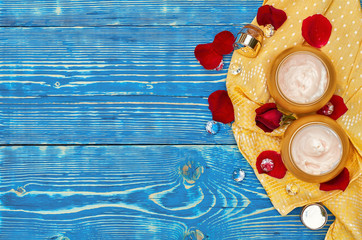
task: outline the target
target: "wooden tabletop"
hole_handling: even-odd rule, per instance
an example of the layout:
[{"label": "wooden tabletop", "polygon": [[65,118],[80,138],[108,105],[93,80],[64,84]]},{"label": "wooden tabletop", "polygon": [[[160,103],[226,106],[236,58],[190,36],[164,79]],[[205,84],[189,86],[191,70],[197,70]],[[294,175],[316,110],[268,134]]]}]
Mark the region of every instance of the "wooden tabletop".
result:
[{"label": "wooden tabletop", "polygon": [[[35,1],[31,0],[15,1],[5,0],[0,2],[0,137],[0,240],[47,239],[55,240],[192,239],[221,239],[323,239],[334,217],[330,214],[328,223],[322,230],[312,231],[304,227],[299,219],[300,208],[283,217],[275,210],[253,171],[238,150],[229,125],[221,124],[219,133],[213,136],[205,131],[205,125],[212,117],[208,107],[207,97],[214,91],[225,88],[225,80],[231,54],[224,57],[225,67],[220,71],[207,71],[195,59],[193,52],[197,44],[211,42],[218,32],[228,30],[236,34],[242,25],[252,21],[263,1],[246,0],[212,1],[185,1],[53,0]],[[232,172],[238,168],[244,169],[246,176],[240,184],[232,179]]]}]

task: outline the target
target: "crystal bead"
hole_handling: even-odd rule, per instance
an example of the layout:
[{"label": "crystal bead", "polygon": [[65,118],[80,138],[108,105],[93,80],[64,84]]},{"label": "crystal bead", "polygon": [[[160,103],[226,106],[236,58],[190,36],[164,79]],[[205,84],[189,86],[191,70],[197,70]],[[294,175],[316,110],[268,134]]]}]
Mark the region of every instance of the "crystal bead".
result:
[{"label": "crystal bead", "polygon": [[272,171],[274,167],[274,163],[272,159],[266,158],[262,160],[261,164],[261,168],[264,172],[268,172]]},{"label": "crystal bead", "polygon": [[293,195],[292,196],[297,194],[299,191],[299,186],[297,184],[293,183],[290,183],[286,185],[286,191],[289,195]]},{"label": "crystal bead", "polygon": [[231,74],[236,75],[240,74],[241,72],[241,65],[236,63],[232,63],[231,65],[230,63],[229,69],[231,73]]},{"label": "crystal bead", "polygon": [[239,182],[243,181],[245,177],[245,172],[240,168],[238,168],[234,170],[233,175],[233,180],[237,182]]},{"label": "crystal bead", "polygon": [[207,132],[214,135],[215,134],[217,134],[220,128],[219,123],[215,121],[211,120],[213,121],[208,121],[205,128]]},{"label": "crystal bead", "polygon": [[329,101],[323,109],[323,114],[328,116],[332,114],[334,110],[334,105],[330,102]]},{"label": "crystal bead", "polygon": [[264,35],[268,38],[274,35],[275,31],[273,25],[269,24],[265,26],[264,31]]}]

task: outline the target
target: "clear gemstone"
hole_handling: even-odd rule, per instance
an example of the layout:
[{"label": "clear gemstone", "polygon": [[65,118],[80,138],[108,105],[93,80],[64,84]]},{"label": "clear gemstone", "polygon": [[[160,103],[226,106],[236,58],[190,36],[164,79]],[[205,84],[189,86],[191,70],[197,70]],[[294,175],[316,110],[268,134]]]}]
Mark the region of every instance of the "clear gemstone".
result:
[{"label": "clear gemstone", "polygon": [[230,72],[234,75],[237,75],[241,73],[241,65],[236,63],[231,63],[233,64],[230,64],[229,68]]},{"label": "clear gemstone", "polygon": [[261,164],[261,168],[264,172],[268,172],[272,171],[274,167],[274,163],[272,159],[266,158],[262,160]]},{"label": "clear gemstone", "polygon": [[264,35],[269,38],[270,37],[274,35],[275,31],[273,25],[269,24],[265,26],[264,31]]},{"label": "clear gemstone", "polygon": [[215,134],[217,134],[220,128],[219,123],[215,121],[211,120],[213,121],[208,121],[205,128],[207,132],[214,135]]},{"label": "clear gemstone", "polygon": [[239,182],[243,181],[245,177],[245,172],[240,168],[236,168],[238,169],[235,169],[233,173],[233,177],[234,181]]},{"label": "clear gemstone", "polygon": [[286,186],[286,192],[290,195],[296,195],[299,191],[299,186],[297,184],[293,183],[288,183]]},{"label": "clear gemstone", "polygon": [[334,105],[330,102],[328,102],[324,108],[323,110],[323,114],[328,116],[332,114],[334,110]]}]

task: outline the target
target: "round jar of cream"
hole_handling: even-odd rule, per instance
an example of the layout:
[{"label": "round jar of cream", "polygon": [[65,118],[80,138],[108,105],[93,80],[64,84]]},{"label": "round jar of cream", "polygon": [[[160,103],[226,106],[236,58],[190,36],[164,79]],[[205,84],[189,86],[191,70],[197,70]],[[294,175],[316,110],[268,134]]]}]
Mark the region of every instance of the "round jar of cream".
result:
[{"label": "round jar of cream", "polygon": [[328,215],[326,210],[321,204],[315,203],[314,204],[310,204],[304,207],[301,212],[300,215],[301,222],[308,228],[312,230],[317,230],[323,228],[327,222],[328,218]]},{"label": "round jar of cream", "polygon": [[336,85],[334,68],[331,62],[327,56],[318,50],[307,46],[300,46],[285,50],[281,54],[277,56],[273,63],[270,77],[268,79],[268,87],[271,95],[281,107],[294,113],[304,113],[316,111],[325,105],[333,95]]},{"label": "round jar of cream", "polygon": [[347,158],[349,147],[349,141],[344,131],[335,121],[328,117],[320,115],[310,115],[299,119],[292,123],[285,132],[283,137],[281,155],[282,155],[282,159],[287,169],[298,178],[307,182],[325,182],[330,180],[339,174],[343,169]]}]

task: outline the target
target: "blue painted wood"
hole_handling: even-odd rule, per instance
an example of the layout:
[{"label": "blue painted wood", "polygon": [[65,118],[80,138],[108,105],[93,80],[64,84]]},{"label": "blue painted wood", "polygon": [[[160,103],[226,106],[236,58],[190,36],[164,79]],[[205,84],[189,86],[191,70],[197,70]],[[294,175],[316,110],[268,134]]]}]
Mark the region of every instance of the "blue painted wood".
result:
[{"label": "blue painted wood", "polygon": [[222,0],[216,1],[212,0],[204,1],[200,0],[186,1],[175,0],[159,1],[155,0],[137,1],[99,0],[95,1],[85,0],[44,0],[40,1],[26,0],[18,1],[4,0],[0,2],[1,11],[0,20],[0,26],[114,26],[133,25],[137,26],[144,25],[210,25],[232,25],[246,23],[250,22],[254,17],[258,8],[262,2],[261,0]]},{"label": "blue painted wood", "polygon": [[[264,190],[258,182],[252,169],[241,155],[236,146],[151,146],[32,146],[0,147],[0,170],[1,179],[0,194],[1,204],[0,209],[2,221],[0,235],[0,239],[24,239],[29,236],[33,239],[47,239],[61,233],[72,239],[182,239],[192,227],[196,227],[212,239],[322,239],[333,219],[322,230],[314,231],[307,230],[299,220],[299,208],[285,217],[281,217],[272,206]],[[246,179],[240,184],[232,180],[232,171],[238,167],[244,168]],[[199,174],[185,174],[185,166],[201,169]]]},{"label": "blue painted wood", "polygon": [[[188,27],[142,27],[138,28],[130,27],[104,28],[100,31],[95,28],[3,28],[0,34],[6,43],[1,56],[0,69],[0,111],[2,124],[0,130],[4,136],[0,140],[1,144],[155,144],[235,144],[234,138],[229,134],[223,134],[231,131],[226,127],[222,134],[211,137],[204,130],[206,122],[212,118],[207,107],[207,98],[214,90],[225,89],[225,80],[230,55],[225,57],[226,66],[221,72],[207,71],[198,63],[193,54],[194,47],[199,43],[211,41],[217,32],[225,29],[225,27]],[[228,28],[236,33],[237,28]]]},{"label": "blue painted wood", "polygon": [[198,62],[193,54],[196,44],[212,42],[215,35],[219,32],[225,30],[231,31],[236,35],[240,27],[234,26],[188,26],[128,27],[104,27],[100,29],[92,27],[73,28],[0,28],[1,52],[0,67],[0,101],[4,102],[13,97],[39,97],[58,96],[56,97],[139,95],[176,96],[186,96],[205,97],[214,91],[225,87],[225,80],[230,60],[231,54],[224,57],[226,67],[221,71],[206,71]]},{"label": "blue painted wood", "polygon": [[8,103],[0,104],[0,114],[1,120],[0,131],[1,135],[0,144],[235,144],[230,124],[220,124],[220,132],[216,135],[211,135],[205,131],[206,122],[211,120],[212,116],[208,108],[207,98],[185,97],[148,96],[108,96],[104,97],[96,96],[64,98],[59,97],[23,98],[8,99]]},{"label": "blue painted wood", "polygon": [[[241,25],[251,21],[262,1],[241,0],[221,1],[158,1],[74,0],[14,1],[2,0],[0,6],[0,143],[0,148],[0,240],[25,239],[79,240],[146,239],[184,239],[194,226],[212,239],[323,239],[328,227],[334,219],[332,215],[326,227],[318,231],[311,231],[302,226],[298,217],[300,209],[295,210],[285,217],[281,217],[273,207],[251,168],[238,151],[229,125],[222,125],[218,135],[209,135],[204,129],[206,122],[211,119],[207,98],[214,90],[225,89],[225,81],[230,55],[224,57],[226,67],[220,72],[203,70],[192,54],[196,44],[211,42],[217,32],[228,30],[236,34]],[[235,167],[243,167],[247,178],[239,185],[230,176]]]}]

